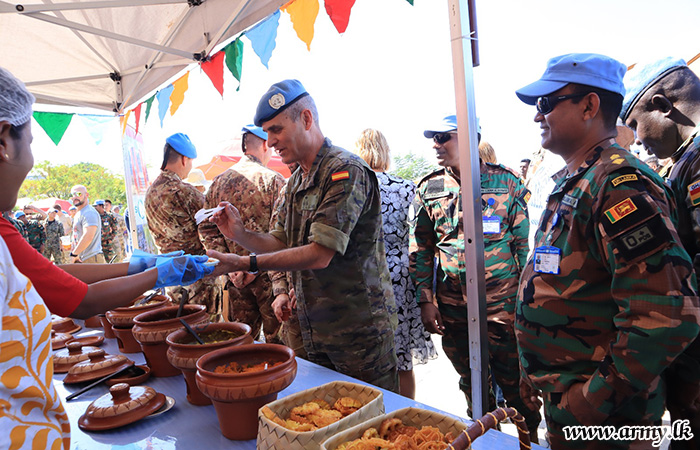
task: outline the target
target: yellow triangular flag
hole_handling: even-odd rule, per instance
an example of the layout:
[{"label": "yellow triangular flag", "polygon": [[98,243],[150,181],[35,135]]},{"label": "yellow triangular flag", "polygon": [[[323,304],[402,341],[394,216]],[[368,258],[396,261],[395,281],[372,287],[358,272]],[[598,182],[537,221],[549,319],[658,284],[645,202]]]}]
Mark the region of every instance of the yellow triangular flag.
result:
[{"label": "yellow triangular flag", "polygon": [[180,78],[173,83],[173,91],[170,96],[171,105],[170,106],[170,111],[171,117],[181,105],[184,100],[184,95],[188,88],[188,83],[189,71]]},{"label": "yellow triangular flag", "polygon": [[125,130],[132,110],[128,110],[125,115],[120,116],[120,124],[122,128],[122,137],[125,133]]},{"label": "yellow triangular flag", "polygon": [[310,52],[310,47],[314,34],[314,26],[319,10],[319,4],[318,0],[296,0],[285,5],[283,8],[290,16],[294,28],[299,38],[307,44],[307,48]]}]

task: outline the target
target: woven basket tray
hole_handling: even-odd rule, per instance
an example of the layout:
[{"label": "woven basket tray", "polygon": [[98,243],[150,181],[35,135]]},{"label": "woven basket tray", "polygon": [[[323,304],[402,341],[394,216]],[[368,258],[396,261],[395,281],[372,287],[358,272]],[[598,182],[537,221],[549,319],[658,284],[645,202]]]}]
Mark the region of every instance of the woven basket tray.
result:
[{"label": "woven basket tray", "polygon": [[314,399],[322,399],[332,405],[339,397],[351,397],[360,401],[364,406],[355,412],[330,425],[314,431],[304,432],[296,432],[283,427],[270,420],[258,411],[258,422],[257,450],[273,449],[278,450],[317,450],[321,448],[321,443],[328,438],[339,431],[345,430],[381,414],[384,412],[383,393],[377,389],[364,385],[340,381],[336,381],[313,388],[308,389],[272,402],[267,405],[277,415],[284,418],[288,417],[291,409]]},{"label": "woven basket tray", "polygon": [[401,419],[405,425],[420,428],[423,426],[432,426],[436,427],[444,434],[451,431],[455,437],[460,433],[467,428],[467,424],[461,421],[436,412],[410,407],[397,410],[392,412],[369,420],[337,434],[331,437],[322,444],[321,450],[334,450],[343,443],[361,438],[363,434],[368,428],[373,427],[378,429],[384,420],[395,417]]}]

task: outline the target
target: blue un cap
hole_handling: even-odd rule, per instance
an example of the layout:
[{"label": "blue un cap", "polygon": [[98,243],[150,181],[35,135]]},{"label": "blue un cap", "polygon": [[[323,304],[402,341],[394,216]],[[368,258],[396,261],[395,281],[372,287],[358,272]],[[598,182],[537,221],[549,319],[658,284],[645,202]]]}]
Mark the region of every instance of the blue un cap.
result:
[{"label": "blue un cap", "polygon": [[649,63],[637,64],[625,75],[624,80],[626,91],[620,115],[620,117],[624,123],[634,107],[648,89],[658,82],[667,75],[676,70],[687,67],[686,63],[682,58],[668,57]]},{"label": "blue un cap", "polygon": [[243,133],[248,132],[253,134],[261,139],[266,141],[268,138],[268,136],[266,132],[264,132],[262,128],[254,125],[250,124],[245,126],[242,129]]},{"label": "blue un cap", "polygon": [[176,151],[180,154],[191,159],[195,159],[197,156],[196,148],[192,143],[187,135],[183,133],[177,133],[170,136],[166,139],[166,143],[168,144]]},{"label": "blue un cap", "polygon": [[624,96],[625,92],[623,77],[626,71],[626,66],[614,59],[603,55],[588,53],[573,53],[552,58],[548,61],[547,68],[540,79],[516,91],[518,98],[526,104],[535,105],[539,97],[546,96],[558,90],[571,83],[576,83],[606,90]]},{"label": "blue un cap", "polygon": [[289,79],[272,85],[268,91],[263,95],[258,105],[254,119],[254,124],[259,127],[265,122],[273,118],[283,111],[299,99],[309,95],[299,80]]},{"label": "blue un cap", "polygon": [[19,219],[20,217],[25,216],[25,213],[22,211],[16,211],[14,215],[15,220],[16,219]]},{"label": "blue un cap", "polygon": [[101,199],[99,199],[94,202],[93,206],[103,206],[105,205],[105,201]]},{"label": "blue un cap", "polygon": [[[452,131],[456,131],[458,127],[457,124],[457,115],[448,115],[442,119],[442,121],[436,124],[430,129],[424,131],[424,137],[431,139],[435,136],[434,135],[438,133],[442,133]],[[480,121],[477,116],[477,133],[481,135],[481,130]]]}]

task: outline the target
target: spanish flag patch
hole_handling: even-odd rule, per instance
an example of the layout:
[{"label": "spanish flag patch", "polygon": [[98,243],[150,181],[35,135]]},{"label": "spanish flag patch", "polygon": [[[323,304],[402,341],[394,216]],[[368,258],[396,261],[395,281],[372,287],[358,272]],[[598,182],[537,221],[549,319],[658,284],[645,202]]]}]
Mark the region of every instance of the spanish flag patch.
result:
[{"label": "spanish flag patch", "polygon": [[700,180],[696,180],[696,181],[692,183],[687,187],[690,199],[691,205],[694,206],[700,204]]},{"label": "spanish flag patch", "polygon": [[347,171],[344,171],[340,172],[332,173],[331,178],[333,182],[341,180],[349,179],[349,172]]},{"label": "spanish flag patch", "polygon": [[609,209],[604,212],[605,215],[609,220],[613,224],[637,210],[637,208],[634,204],[630,198],[628,198]]}]

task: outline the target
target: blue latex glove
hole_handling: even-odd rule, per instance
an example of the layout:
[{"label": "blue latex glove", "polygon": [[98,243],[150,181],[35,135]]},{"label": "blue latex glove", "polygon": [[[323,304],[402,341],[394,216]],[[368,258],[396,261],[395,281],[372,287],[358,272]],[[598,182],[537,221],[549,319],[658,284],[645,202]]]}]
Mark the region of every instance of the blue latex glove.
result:
[{"label": "blue latex glove", "polygon": [[129,260],[128,275],[139,273],[156,266],[156,262],[160,259],[168,259],[170,258],[184,255],[184,251],[181,250],[159,255],[151,254],[138,249],[135,249]]},{"label": "blue latex glove", "polygon": [[183,255],[177,257],[158,259],[156,263],[156,269],[158,272],[158,278],[154,288],[158,288],[170,286],[183,286],[191,284],[214,271],[214,265],[206,266],[203,264],[207,262],[208,257],[204,255],[194,256],[196,255]]}]

